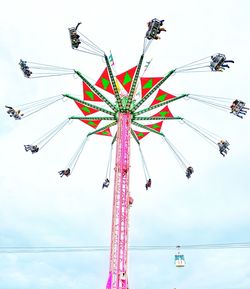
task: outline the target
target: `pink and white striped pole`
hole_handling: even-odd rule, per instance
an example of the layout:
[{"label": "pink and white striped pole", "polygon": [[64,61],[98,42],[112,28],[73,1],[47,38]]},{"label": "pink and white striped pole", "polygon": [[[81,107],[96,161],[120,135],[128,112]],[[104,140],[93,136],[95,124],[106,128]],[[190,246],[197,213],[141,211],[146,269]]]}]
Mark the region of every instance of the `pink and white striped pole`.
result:
[{"label": "pink and white striped pole", "polygon": [[128,236],[129,190],[130,157],[130,140],[131,118],[131,113],[119,113],[118,117],[118,121],[116,153],[115,174],[113,205],[112,227],[111,240],[110,263],[108,281],[106,287],[108,289],[127,289],[128,287],[127,267],[128,253]]}]

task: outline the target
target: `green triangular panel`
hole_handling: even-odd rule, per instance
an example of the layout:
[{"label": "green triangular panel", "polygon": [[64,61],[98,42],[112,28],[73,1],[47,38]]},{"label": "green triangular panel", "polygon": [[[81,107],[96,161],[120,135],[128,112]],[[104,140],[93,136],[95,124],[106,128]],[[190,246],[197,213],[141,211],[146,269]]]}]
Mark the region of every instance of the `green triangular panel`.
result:
[{"label": "green triangular panel", "polygon": [[163,111],[159,113],[162,117],[164,117],[170,112],[164,111]]},{"label": "green triangular panel", "polygon": [[112,136],[110,129],[111,128],[108,128],[99,132],[96,132],[96,134],[106,136]]},{"label": "green triangular panel", "polygon": [[150,132],[142,132],[133,130],[139,140],[140,140],[148,134]]},{"label": "green triangular panel", "polygon": [[136,66],[132,68],[127,71],[120,74],[116,76],[116,79],[118,79],[120,83],[121,83],[123,87],[126,91],[127,92],[129,93],[132,83],[132,81],[134,77],[137,67],[138,66]]},{"label": "green triangular panel", "polygon": [[81,121],[90,126],[93,128],[97,128],[99,124],[101,121],[102,120],[88,120],[80,119]]},{"label": "green triangular panel", "polygon": [[113,87],[112,86],[109,75],[108,70],[109,69],[105,68],[102,74],[96,83],[96,87],[97,86],[110,93],[114,95]]},{"label": "green triangular panel", "polygon": [[145,89],[152,88],[153,84],[153,82],[151,78],[150,80],[149,80],[144,84],[142,88]]},{"label": "green triangular panel", "polygon": [[159,101],[160,102],[161,102],[165,100],[167,96],[167,94],[162,94],[164,95],[161,95],[155,98]]},{"label": "green triangular panel", "polygon": [[79,102],[75,101],[76,104],[85,116],[91,114],[92,114],[98,111],[98,110],[87,106]]},{"label": "green triangular panel", "polygon": [[163,121],[161,121],[159,122],[154,124],[146,125],[144,125],[159,132],[161,131],[161,126],[162,128]]},{"label": "green triangular panel", "polygon": [[80,109],[83,111],[87,113],[88,115],[90,113],[90,109],[88,107],[84,106]]},{"label": "green triangular panel", "polygon": [[155,98],[151,104],[150,106],[152,106],[167,100],[169,100],[174,98],[177,97],[164,91],[160,89],[159,89]]},{"label": "green triangular panel", "polygon": [[142,77],[140,78],[141,84],[141,94],[142,98],[154,87],[155,87],[156,84],[158,84],[158,82],[162,80],[162,77],[152,77],[150,78]]},{"label": "green triangular panel", "polygon": [[83,83],[83,99],[86,101],[96,101],[101,102],[103,101],[98,95],[94,93],[90,87],[84,82]]},{"label": "green triangular panel", "polygon": [[104,78],[101,79],[103,85],[103,89],[106,90],[107,90],[108,86],[109,86],[110,82],[108,79]]},{"label": "green triangular panel", "polygon": [[152,116],[153,117],[163,117],[170,118],[174,116],[172,114],[168,107],[168,105],[166,105],[162,110]]},{"label": "green triangular panel", "polygon": [[123,83],[121,84],[125,85],[130,82],[132,81],[132,79],[128,73],[129,72],[126,72]]},{"label": "green triangular panel", "polygon": [[98,125],[96,123],[92,121],[88,121],[87,125],[88,123],[88,125],[96,127]]},{"label": "green triangular panel", "polygon": [[94,100],[94,93],[91,91],[85,91],[86,95],[89,96],[90,99],[93,100]]}]

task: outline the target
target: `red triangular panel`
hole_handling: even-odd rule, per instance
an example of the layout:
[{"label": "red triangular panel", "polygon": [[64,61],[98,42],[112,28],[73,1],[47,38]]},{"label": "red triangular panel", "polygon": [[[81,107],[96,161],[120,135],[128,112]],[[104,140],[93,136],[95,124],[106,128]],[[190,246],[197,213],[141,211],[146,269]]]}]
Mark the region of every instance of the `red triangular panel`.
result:
[{"label": "red triangular panel", "polygon": [[147,78],[149,77],[145,78],[141,77],[140,79],[141,83],[141,93],[142,99],[146,94],[146,93],[150,91],[159,81],[163,79],[163,77],[155,77]]},{"label": "red triangular panel", "polygon": [[142,132],[133,130],[139,140],[140,140],[148,134],[150,133],[148,132]]},{"label": "red triangular panel", "polygon": [[159,89],[155,98],[153,102],[152,102],[150,106],[152,106],[161,102],[177,97],[164,91],[160,89]]},{"label": "red triangular panel", "polygon": [[89,86],[84,82],[83,83],[83,99],[87,101],[103,101],[99,96],[95,94]]},{"label": "red triangular panel", "polygon": [[108,128],[104,130],[96,133],[96,134],[104,136],[112,136],[110,129],[111,128]]},{"label": "red triangular panel", "polygon": [[88,120],[80,119],[81,121],[90,126],[94,128],[97,128],[101,121],[102,120]]},{"label": "red triangular panel", "polygon": [[144,125],[159,132],[161,131],[161,126],[162,128],[163,121],[153,124],[147,125]]},{"label": "red triangular panel", "polygon": [[137,66],[136,66],[132,68],[127,71],[125,71],[125,72],[118,75],[116,77],[122,85],[127,92],[129,93],[132,83],[132,81],[134,77],[135,71],[136,73]]},{"label": "red triangular panel", "polygon": [[76,101],[75,102],[76,104],[85,116],[98,112],[99,111],[95,109],[87,106],[83,104]]},{"label": "red triangular panel", "polygon": [[173,117],[173,116],[167,105],[163,108],[163,109],[151,117],[164,117],[168,118],[169,117]]},{"label": "red triangular panel", "polygon": [[102,74],[98,80],[95,85],[110,93],[114,95],[114,92],[112,87],[110,78],[109,77],[108,70],[109,69],[105,68]]}]

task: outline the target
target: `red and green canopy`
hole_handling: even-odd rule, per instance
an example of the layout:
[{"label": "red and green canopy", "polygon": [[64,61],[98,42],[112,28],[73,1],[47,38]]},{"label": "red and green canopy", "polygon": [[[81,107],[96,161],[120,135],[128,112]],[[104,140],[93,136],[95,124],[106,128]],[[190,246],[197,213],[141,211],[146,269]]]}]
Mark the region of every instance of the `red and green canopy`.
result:
[{"label": "red and green canopy", "polygon": [[140,140],[146,136],[146,135],[150,133],[148,132],[142,132],[133,130],[139,140]]},{"label": "red and green canopy", "polygon": [[159,132],[160,132],[162,127],[163,121],[161,121],[159,122],[154,124],[144,125],[146,126]]},{"label": "red and green canopy", "polygon": [[111,128],[107,128],[101,131],[97,132],[96,133],[96,134],[104,136],[112,136],[110,129]]},{"label": "red and green canopy", "polygon": [[98,80],[95,85],[108,92],[114,95],[115,94],[112,86],[110,78],[108,72],[108,68],[105,68],[103,72]]},{"label": "red and green canopy", "polygon": [[160,89],[159,89],[155,98],[151,104],[150,106],[152,106],[161,102],[177,97],[164,91]]},{"label": "red and green canopy", "polygon": [[75,101],[76,104],[85,116],[98,112],[98,110],[87,106],[88,105],[83,104],[79,102]]},{"label": "red and green canopy", "polygon": [[153,117],[163,117],[167,118],[169,117],[173,117],[172,113],[171,112],[168,107],[168,105],[166,105],[162,110],[152,116]]},{"label": "red and green canopy", "polygon": [[127,92],[129,93],[132,83],[132,81],[134,77],[137,67],[138,66],[136,66],[132,68],[127,71],[120,74],[116,76],[116,77],[122,85]]},{"label": "red and green canopy", "polygon": [[154,77],[146,78],[142,77],[140,78],[141,84],[141,93],[142,99],[157,83],[161,80],[162,80],[163,77]]},{"label": "red and green canopy", "polygon": [[101,121],[102,120],[88,120],[80,119],[81,121],[90,126],[94,128],[97,128]]},{"label": "red and green canopy", "polygon": [[83,99],[86,101],[96,101],[101,102],[103,101],[99,96],[95,94],[89,86],[84,82],[83,83]]}]

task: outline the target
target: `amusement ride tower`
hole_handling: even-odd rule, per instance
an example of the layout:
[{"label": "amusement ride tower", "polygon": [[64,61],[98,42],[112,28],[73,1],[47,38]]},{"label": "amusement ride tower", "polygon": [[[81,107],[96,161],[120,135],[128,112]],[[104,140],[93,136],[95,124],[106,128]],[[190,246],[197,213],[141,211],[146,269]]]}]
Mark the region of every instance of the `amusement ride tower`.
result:
[{"label": "amusement ride tower", "polygon": [[[136,66],[120,74],[116,75],[112,54],[108,57],[103,50],[77,30],[79,25],[69,29],[71,44],[73,49],[98,56],[104,59],[106,66],[98,81],[94,85],[78,70],[30,62],[21,60],[19,64],[26,78],[36,78],[72,74],[76,75],[81,79],[83,86],[83,100],[69,94],[65,94],[32,103],[17,109],[7,106],[9,115],[18,120],[37,112],[61,99],[67,98],[73,100],[81,111],[84,116],[71,116],[61,124],[34,143],[25,146],[25,150],[34,153],[38,152],[46,144],[62,129],[69,120],[79,120],[95,129],[86,135],[86,137],[66,169],[60,172],[61,176],[70,176],[88,138],[95,134],[106,136],[111,136],[110,127],[116,128],[112,143],[112,145],[116,142],[115,170],[112,221],[109,273],[106,289],[128,289],[128,235],[129,209],[133,202],[129,189],[130,173],[130,142],[132,137],[140,147],[140,140],[149,133],[157,134],[164,139],[185,171],[187,178],[193,173],[193,169],[175,147],[161,131],[164,121],[175,120],[181,120],[215,146],[223,156],[228,152],[229,143],[218,138],[213,134],[178,116],[173,116],[168,106],[172,102],[185,98],[196,100],[230,112],[238,117],[242,117],[243,112],[247,110],[243,101],[235,100],[232,104],[230,99],[225,106],[225,99],[218,98],[201,95],[183,94],[176,96],[160,88],[168,78],[179,72],[205,71],[216,72],[223,72],[231,60],[227,60],[224,54],[218,53],[171,70],[164,77],[142,77],[151,62],[146,62],[143,73],[141,73],[145,54],[152,41],[160,39],[158,35],[163,31],[167,31],[163,27],[163,21],[155,19],[149,22],[143,46],[143,52]],[[146,180],[146,189],[151,188],[151,181],[145,164]],[[101,121],[109,123],[97,129]],[[147,101],[153,94],[154,98],[150,105]],[[102,114],[95,117],[91,115],[98,112]],[[110,185],[107,177],[107,182],[104,187]],[[151,115],[152,111],[157,112]],[[137,126],[141,131],[136,130]],[[143,163],[145,162],[142,154]],[[111,94],[113,100],[110,100]],[[140,107],[144,104],[144,108]]]}]

